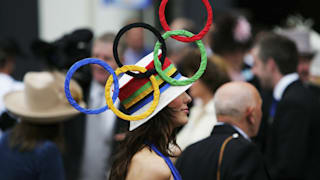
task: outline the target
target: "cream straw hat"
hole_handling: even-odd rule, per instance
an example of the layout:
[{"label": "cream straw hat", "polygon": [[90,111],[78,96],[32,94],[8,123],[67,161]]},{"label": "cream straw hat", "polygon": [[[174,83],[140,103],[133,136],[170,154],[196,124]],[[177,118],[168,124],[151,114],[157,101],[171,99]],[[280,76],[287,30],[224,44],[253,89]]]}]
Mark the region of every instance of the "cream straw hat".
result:
[{"label": "cream straw hat", "polygon": [[[25,89],[21,91],[10,92],[4,96],[4,102],[6,107],[10,112],[19,117],[23,120],[42,124],[54,123],[65,120],[79,113],[79,112],[70,105],[67,100],[64,93],[64,81],[65,77],[61,73],[55,72],[28,72],[24,77],[24,81]],[[78,102],[81,106],[85,106],[85,104],[82,100],[82,91],[79,85],[74,81],[70,84],[70,88],[72,95]]]}]

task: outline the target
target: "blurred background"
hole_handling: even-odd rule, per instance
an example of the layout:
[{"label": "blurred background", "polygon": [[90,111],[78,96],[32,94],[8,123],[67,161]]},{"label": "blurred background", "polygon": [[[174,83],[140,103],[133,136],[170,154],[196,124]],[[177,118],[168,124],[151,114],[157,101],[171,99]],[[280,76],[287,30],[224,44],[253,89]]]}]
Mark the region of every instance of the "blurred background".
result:
[{"label": "blurred background", "polygon": [[[0,33],[0,38],[10,38],[15,40],[20,47],[23,55],[18,57],[16,64],[16,68],[13,74],[14,79],[21,80],[26,71],[42,69],[44,65],[42,61],[31,52],[32,43],[36,40],[51,43],[63,39],[64,36],[70,34],[75,30],[85,28],[91,31],[94,37],[98,36],[107,31],[118,32],[129,18],[139,18],[144,22],[155,26],[159,30],[163,30],[159,23],[158,16],[158,8],[161,0],[53,0],[32,0],[28,1],[10,0],[1,0],[0,13],[0,20],[1,24]],[[314,5],[315,1],[307,0],[281,0],[283,1],[269,0],[256,1],[250,0],[210,0],[214,14],[232,9],[237,9],[245,12],[248,16],[249,20],[255,28],[272,28],[275,26],[283,24],[288,16],[298,14],[306,18],[311,18],[314,22],[313,30],[320,32],[320,16],[316,14],[317,10]],[[183,17],[190,19],[195,23],[195,31],[199,32],[203,27],[206,20],[206,12],[201,0],[169,0],[166,9],[166,17],[169,24],[174,18]],[[147,32],[145,40],[149,47],[153,47],[154,39],[152,33]],[[87,34],[87,40],[91,39],[89,34]]]},{"label": "blurred background", "polygon": [[[266,144],[270,137],[275,109],[272,87],[262,87],[264,81],[259,82],[258,72],[269,79],[281,76],[267,71],[261,72],[254,68],[255,51],[251,46],[272,31],[287,37],[297,45],[298,53],[282,51],[290,55],[298,55],[291,60],[299,59],[296,70],[301,80],[314,89],[318,102],[315,107],[319,110],[320,96],[320,16],[313,0],[209,0],[213,10],[213,25],[206,35],[202,38],[208,57],[206,72],[192,87],[189,92],[194,101],[190,106],[189,126],[183,127],[177,139],[182,148],[210,135],[216,120],[213,107],[213,95],[219,86],[229,81],[243,81],[250,82],[260,91],[263,101],[263,115],[259,131],[255,140],[262,153],[266,153],[267,148],[276,146]],[[115,36],[119,30],[127,24],[140,21],[152,25],[162,33],[164,32],[159,20],[158,13],[161,0],[30,0],[26,1],[12,0],[0,0],[0,138],[2,133],[18,124],[17,118],[8,113],[2,99],[6,93],[23,89],[22,81],[25,74],[30,71],[57,70],[64,73],[77,61],[90,56],[106,61],[114,70],[118,67],[114,60],[112,47]],[[63,159],[67,180],[102,180],[108,175],[118,143],[124,139],[129,122],[119,120],[110,110],[100,114],[88,116],[81,114],[63,124],[66,148]],[[168,0],[165,11],[166,19],[172,30],[183,29],[196,33],[203,29],[207,20],[207,12],[202,0]],[[100,66],[91,65],[79,68],[73,77],[83,90],[83,98],[90,109],[104,106],[104,85],[109,75]],[[126,32],[119,44],[118,53],[123,64],[133,64],[152,51],[157,39],[152,33],[146,30],[136,28]],[[200,52],[194,51],[195,43],[182,43],[169,38],[167,42],[167,56],[185,76],[191,76],[199,67]],[[318,141],[318,124],[304,136],[314,138],[310,142]],[[313,163],[310,167],[318,175],[318,164],[320,157],[310,156]],[[318,155],[320,147],[317,143],[311,143],[317,145],[315,149],[312,145],[304,147]],[[301,131],[299,130],[291,131],[278,129],[280,133]],[[299,90],[295,97],[304,98]],[[287,64],[290,68],[296,63],[291,61]],[[296,128],[300,127],[300,118],[296,122]],[[299,151],[295,146],[287,151]],[[292,167],[300,167],[304,162],[299,163]],[[275,54],[282,48],[274,48]],[[283,113],[296,112],[290,109]],[[286,135],[291,141],[297,140]],[[304,139],[298,142],[308,142]]]}]

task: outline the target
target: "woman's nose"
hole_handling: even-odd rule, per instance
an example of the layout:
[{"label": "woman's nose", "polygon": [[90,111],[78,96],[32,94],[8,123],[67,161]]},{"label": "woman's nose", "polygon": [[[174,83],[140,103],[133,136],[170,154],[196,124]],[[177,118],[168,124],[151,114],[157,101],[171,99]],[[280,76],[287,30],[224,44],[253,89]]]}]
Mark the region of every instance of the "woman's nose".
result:
[{"label": "woman's nose", "polygon": [[192,100],[192,98],[185,92],[184,91],[185,95],[185,103],[187,104],[191,102]]}]

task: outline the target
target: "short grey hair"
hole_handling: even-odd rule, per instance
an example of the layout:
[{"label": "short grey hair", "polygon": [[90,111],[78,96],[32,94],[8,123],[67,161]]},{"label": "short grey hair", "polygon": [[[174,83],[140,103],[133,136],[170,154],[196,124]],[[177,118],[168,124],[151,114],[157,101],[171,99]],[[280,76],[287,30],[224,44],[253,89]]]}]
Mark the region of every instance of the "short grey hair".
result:
[{"label": "short grey hair", "polygon": [[225,115],[237,118],[243,116],[247,108],[250,107],[255,106],[257,102],[255,100],[253,92],[247,88],[237,88],[231,91],[223,91],[220,87],[215,94],[214,99],[214,103],[216,114],[217,116],[221,115]]},{"label": "short grey hair", "polygon": [[[103,34],[97,38],[96,39],[95,41],[99,41],[105,43],[109,43],[113,44],[116,36],[116,34],[111,32],[107,32]],[[124,44],[120,39],[118,46],[118,53],[121,55],[123,55],[125,47],[124,48]]]}]

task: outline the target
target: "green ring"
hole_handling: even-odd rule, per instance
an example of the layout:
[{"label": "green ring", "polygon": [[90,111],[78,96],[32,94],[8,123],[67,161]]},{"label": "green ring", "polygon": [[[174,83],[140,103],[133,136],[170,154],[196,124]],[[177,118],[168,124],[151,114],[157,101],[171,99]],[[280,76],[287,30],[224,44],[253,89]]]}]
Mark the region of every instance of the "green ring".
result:
[{"label": "green ring", "polygon": [[[154,63],[156,71],[157,71],[161,78],[172,85],[177,86],[184,86],[192,83],[199,79],[201,77],[205,70],[207,65],[207,57],[205,47],[201,40],[196,40],[198,41],[195,41],[200,50],[201,57],[201,61],[200,66],[198,70],[193,76],[188,79],[182,80],[177,80],[170,77],[165,74],[162,70],[162,65],[158,58],[158,53],[160,46],[161,48],[161,44],[158,40],[156,44],[155,43],[154,52]],[[177,30],[173,31],[168,31],[164,34],[161,36],[165,39],[166,39],[171,36],[181,35],[183,36],[192,37],[194,34],[185,30]]]}]

